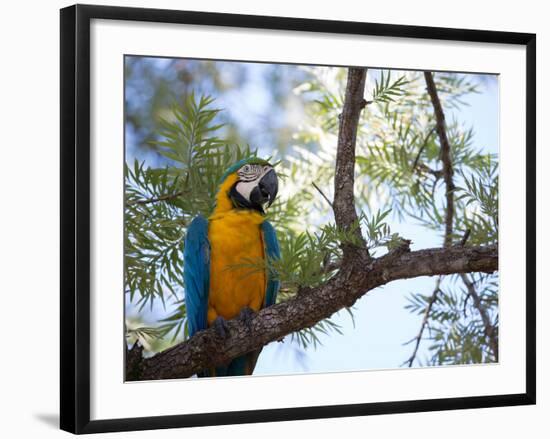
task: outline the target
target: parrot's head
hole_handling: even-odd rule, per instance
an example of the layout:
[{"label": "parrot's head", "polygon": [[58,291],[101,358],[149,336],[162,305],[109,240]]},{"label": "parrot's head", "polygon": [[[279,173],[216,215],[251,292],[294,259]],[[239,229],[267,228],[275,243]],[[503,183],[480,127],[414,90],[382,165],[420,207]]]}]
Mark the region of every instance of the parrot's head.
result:
[{"label": "parrot's head", "polygon": [[227,170],[222,178],[219,196],[225,194],[231,202],[233,208],[250,209],[263,213],[264,206],[270,207],[277,195],[278,189],[278,178],[273,166],[265,160],[255,157],[250,157],[242,160],[236,163]]}]

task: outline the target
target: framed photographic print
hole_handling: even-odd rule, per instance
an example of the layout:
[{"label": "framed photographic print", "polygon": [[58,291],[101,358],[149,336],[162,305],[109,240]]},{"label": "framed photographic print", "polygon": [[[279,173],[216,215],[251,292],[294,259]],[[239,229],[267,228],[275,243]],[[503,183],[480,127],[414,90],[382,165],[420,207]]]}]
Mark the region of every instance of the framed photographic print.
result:
[{"label": "framed photographic print", "polygon": [[74,433],[86,433],[531,404],[535,404],[535,34],[163,10],[76,5],[61,10],[61,428]]}]

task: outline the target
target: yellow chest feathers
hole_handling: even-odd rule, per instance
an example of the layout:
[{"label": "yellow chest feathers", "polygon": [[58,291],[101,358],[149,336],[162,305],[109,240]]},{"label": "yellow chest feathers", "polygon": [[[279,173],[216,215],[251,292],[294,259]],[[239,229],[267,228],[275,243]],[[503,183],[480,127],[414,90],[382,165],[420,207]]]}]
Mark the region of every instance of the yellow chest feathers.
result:
[{"label": "yellow chest feathers", "polygon": [[211,247],[210,262],[210,284],[208,314],[209,326],[218,315],[228,319],[235,318],[243,307],[249,307],[256,311],[261,309],[264,302],[266,286],[266,277],[265,272],[254,267],[238,267],[239,265],[255,263],[260,259],[264,259],[264,245],[260,226],[264,219],[260,214],[254,211],[233,209],[219,214],[214,213],[210,218],[209,225],[209,239]]}]

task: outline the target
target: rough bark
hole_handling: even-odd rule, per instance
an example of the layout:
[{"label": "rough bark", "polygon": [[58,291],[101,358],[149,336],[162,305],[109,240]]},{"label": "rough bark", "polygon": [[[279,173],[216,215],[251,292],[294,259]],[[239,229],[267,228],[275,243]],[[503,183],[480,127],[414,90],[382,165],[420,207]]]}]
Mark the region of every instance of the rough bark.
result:
[{"label": "rough bark", "polygon": [[334,200],[332,204],[334,212],[336,225],[343,230],[350,230],[355,227],[355,236],[361,245],[359,250],[348,245],[343,244],[344,258],[352,257],[351,253],[363,258],[368,258],[368,252],[365,241],[358,226],[358,218],[355,208],[354,192],[355,152],[358,124],[361,112],[365,106],[364,93],[367,69],[361,68],[350,68],[348,73],[344,104],[340,115],[334,185]]},{"label": "rough bark", "polygon": [[453,232],[454,204],[454,197],[455,185],[453,179],[453,171],[451,147],[448,140],[446,129],[445,117],[433,77],[432,72],[424,72],[425,79],[427,86],[427,90],[433,106],[436,119],[436,130],[439,138],[441,151],[440,156],[443,166],[443,176],[446,187],[446,208],[444,245],[447,247],[452,245]]},{"label": "rough bark", "polygon": [[498,250],[496,246],[440,249],[429,249],[411,252],[406,244],[382,257],[370,260],[366,267],[358,260],[350,265],[350,270],[342,270],[333,278],[324,284],[287,301],[265,309],[254,315],[248,324],[238,319],[228,321],[229,336],[225,339],[220,338],[212,328],[197,333],[194,337],[150,358],[141,358],[140,348],[136,347],[128,352],[129,370],[127,380],[148,380],[182,378],[188,377],[206,368],[228,363],[231,359],[261,347],[270,342],[278,340],[291,333],[312,326],[343,308],[351,306],[362,296],[369,291],[394,280],[411,278],[420,276],[475,272],[492,272],[498,269]]}]

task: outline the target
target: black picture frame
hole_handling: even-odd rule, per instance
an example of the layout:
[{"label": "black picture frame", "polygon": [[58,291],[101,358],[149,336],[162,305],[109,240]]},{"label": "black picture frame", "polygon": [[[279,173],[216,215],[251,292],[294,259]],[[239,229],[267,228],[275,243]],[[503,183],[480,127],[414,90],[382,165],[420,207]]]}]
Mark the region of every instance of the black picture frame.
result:
[{"label": "black picture frame", "polygon": [[[60,118],[61,144],[60,164],[61,168],[61,243],[61,279],[60,422],[61,429],[75,433],[89,433],[293,420],[413,412],[534,404],[536,399],[535,300],[536,230],[535,226],[536,92],[536,35],[528,33],[520,33],[352,22],[167,10],[101,6],[76,5],[61,9],[60,32],[61,60],[60,64],[61,104]],[[90,23],[91,19],[123,20],[265,29],[414,38],[521,45],[526,46],[526,144],[527,148],[526,273],[526,393],[503,395],[308,407],[215,413],[189,414],[118,419],[90,420],[90,142]]]}]

